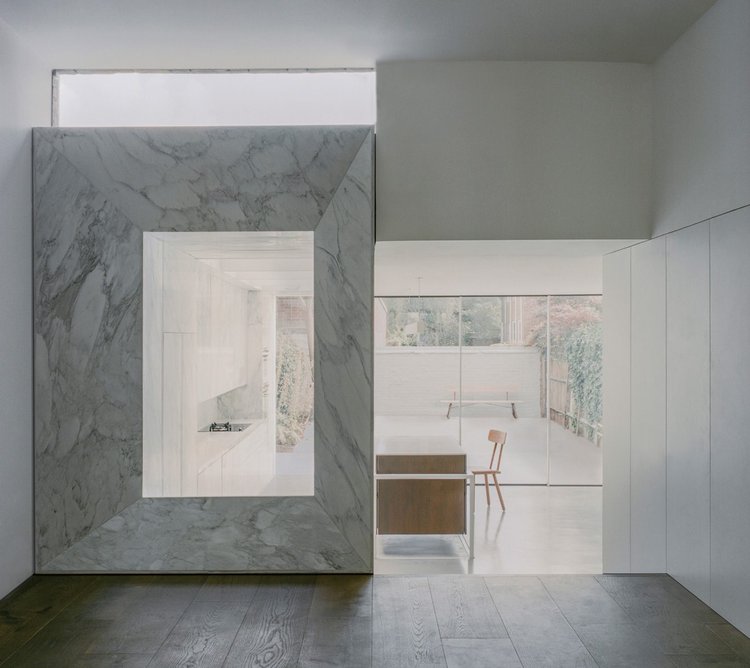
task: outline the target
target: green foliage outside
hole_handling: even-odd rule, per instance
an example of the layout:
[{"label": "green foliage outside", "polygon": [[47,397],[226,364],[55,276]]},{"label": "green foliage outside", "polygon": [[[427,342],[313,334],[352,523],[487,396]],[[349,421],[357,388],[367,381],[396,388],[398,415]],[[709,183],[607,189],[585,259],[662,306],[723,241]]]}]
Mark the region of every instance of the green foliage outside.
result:
[{"label": "green foliage outside", "polygon": [[466,346],[487,346],[503,342],[503,333],[506,329],[504,310],[504,301],[502,297],[465,297],[462,302],[463,309],[462,336],[462,343]]},{"label": "green foliage outside", "polygon": [[[550,299],[550,335],[551,359],[566,362],[568,371],[568,388],[577,409],[576,414],[565,423],[570,430],[584,435],[595,442],[602,415],[602,353],[601,330],[601,296],[557,296]],[[546,323],[540,319],[539,324],[531,333],[530,340],[546,355]],[[578,415],[584,424],[578,424]]]},{"label": "green foliage outside", "polygon": [[290,451],[300,440],[311,417],[313,408],[313,384],[308,351],[297,344],[292,337],[283,333],[277,333],[277,423],[276,427],[278,451]]},{"label": "green foliage outside", "polygon": [[413,297],[411,298],[389,298],[385,300],[387,311],[387,323],[386,342],[388,346],[458,346],[458,338],[459,298],[421,298]]},{"label": "green foliage outside", "polygon": [[[459,346],[459,299],[451,297],[425,298],[411,297],[409,298],[390,298],[386,299],[387,315],[387,346]],[[505,326],[503,297],[465,297],[462,304],[462,346],[486,346],[502,343]]]},{"label": "green foliage outside", "polygon": [[[565,352],[568,365],[568,380],[570,390],[576,405],[580,409],[582,418],[589,425],[600,425],[602,414],[602,347],[601,324],[592,322],[586,325],[581,326],[572,332],[567,339]],[[587,426],[588,438],[594,438],[592,432],[595,427]],[[572,426],[573,430],[577,431],[579,426],[574,419]]]}]

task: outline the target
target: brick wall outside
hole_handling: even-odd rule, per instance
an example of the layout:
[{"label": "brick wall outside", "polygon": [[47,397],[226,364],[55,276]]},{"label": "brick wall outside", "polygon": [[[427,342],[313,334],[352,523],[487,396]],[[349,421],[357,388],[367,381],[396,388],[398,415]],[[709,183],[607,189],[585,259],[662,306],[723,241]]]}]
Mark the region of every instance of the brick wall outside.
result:
[{"label": "brick wall outside", "polygon": [[[457,348],[402,348],[380,349],[375,352],[374,393],[375,415],[444,415],[448,406],[440,401],[450,398],[459,385],[459,356]],[[517,408],[519,417],[540,417],[541,358],[538,349],[530,346],[463,347],[463,398],[504,398],[506,389],[511,397],[519,401]],[[477,405],[465,408],[465,416],[497,415],[497,407]]]}]

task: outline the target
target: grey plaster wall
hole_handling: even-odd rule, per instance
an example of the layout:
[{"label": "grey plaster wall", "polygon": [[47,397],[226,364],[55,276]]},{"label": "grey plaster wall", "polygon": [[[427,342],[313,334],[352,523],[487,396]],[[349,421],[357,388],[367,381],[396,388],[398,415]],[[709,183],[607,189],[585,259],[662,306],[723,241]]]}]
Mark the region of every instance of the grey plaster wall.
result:
[{"label": "grey plaster wall", "polygon": [[[370,127],[323,128],[37,129],[34,136],[36,566],[40,572],[141,570],[372,571],[372,357],[373,137]],[[147,231],[230,231],[315,230],[316,435],[315,498],[141,499],[142,367],[142,232]]]},{"label": "grey plaster wall", "polygon": [[377,179],[378,241],[419,240],[639,239],[649,237],[651,227],[651,68],[643,64],[594,62],[389,62],[377,65]]},{"label": "grey plaster wall", "polygon": [[750,67],[750,4],[745,0],[719,0],[654,63],[654,234],[663,234],[750,204],[750,87],[747,74]]}]

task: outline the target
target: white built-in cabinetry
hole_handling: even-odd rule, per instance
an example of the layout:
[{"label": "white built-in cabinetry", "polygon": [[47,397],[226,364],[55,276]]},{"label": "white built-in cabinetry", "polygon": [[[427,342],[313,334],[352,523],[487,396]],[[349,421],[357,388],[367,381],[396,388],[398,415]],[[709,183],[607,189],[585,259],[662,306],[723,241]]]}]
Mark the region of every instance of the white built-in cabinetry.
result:
[{"label": "white built-in cabinetry", "polygon": [[224,434],[220,433],[200,433],[198,445],[206,460],[198,473],[198,495],[203,496],[240,496],[257,493],[273,476],[274,467],[273,452],[268,446],[267,424],[263,421],[253,425],[244,432]]},{"label": "white built-in cabinetry", "polygon": [[750,579],[747,565],[750,553],[750,456],[747,401],[750,380],[748,333],[750,325],[750,206],[604,257],[604,458],[603,559],[605,572],[667,572],[745,633],[750,633]]},{"label": "white built-in cabinetry", "polygon": [[197,277],[197,353],[196,389],[198,402],[220,395],[247,383],[247,290],[228,281],[207,264],[194,260]]},{"label": "white built-in cabinetry", "polygon": [[145,234],[144,239],[144,477],[143,496],[199,496],[199,471],[205,481],[218,475],[215,470],[204,471],[205,453],[201,451],[198,418],[198,403],[248,384],[248,291],[225,276],[207,262],[200,261],[158,235]]}]

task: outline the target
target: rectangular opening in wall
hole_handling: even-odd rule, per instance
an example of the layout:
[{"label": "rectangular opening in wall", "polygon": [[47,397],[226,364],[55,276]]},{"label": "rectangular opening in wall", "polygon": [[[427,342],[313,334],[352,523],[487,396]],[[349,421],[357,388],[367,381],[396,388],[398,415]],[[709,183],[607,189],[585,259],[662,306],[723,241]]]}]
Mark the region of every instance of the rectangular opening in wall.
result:
[{"label": "rectangular opening in wall", "polygon": [[144,233],[143,324],[143,489],[144,497],[285,496],[313,495],[314,459],[313,232],[170,232]]},{"label": "rectangular opening in wall", "polygon": [[374,125],[376,114],[375,91],[375,72],[371,70],[347,70],[343,71],[219,71],[120,72],[60,71],[54,72],[55,108],[53,124],[65,127],[250,126],[345,125]]}]

